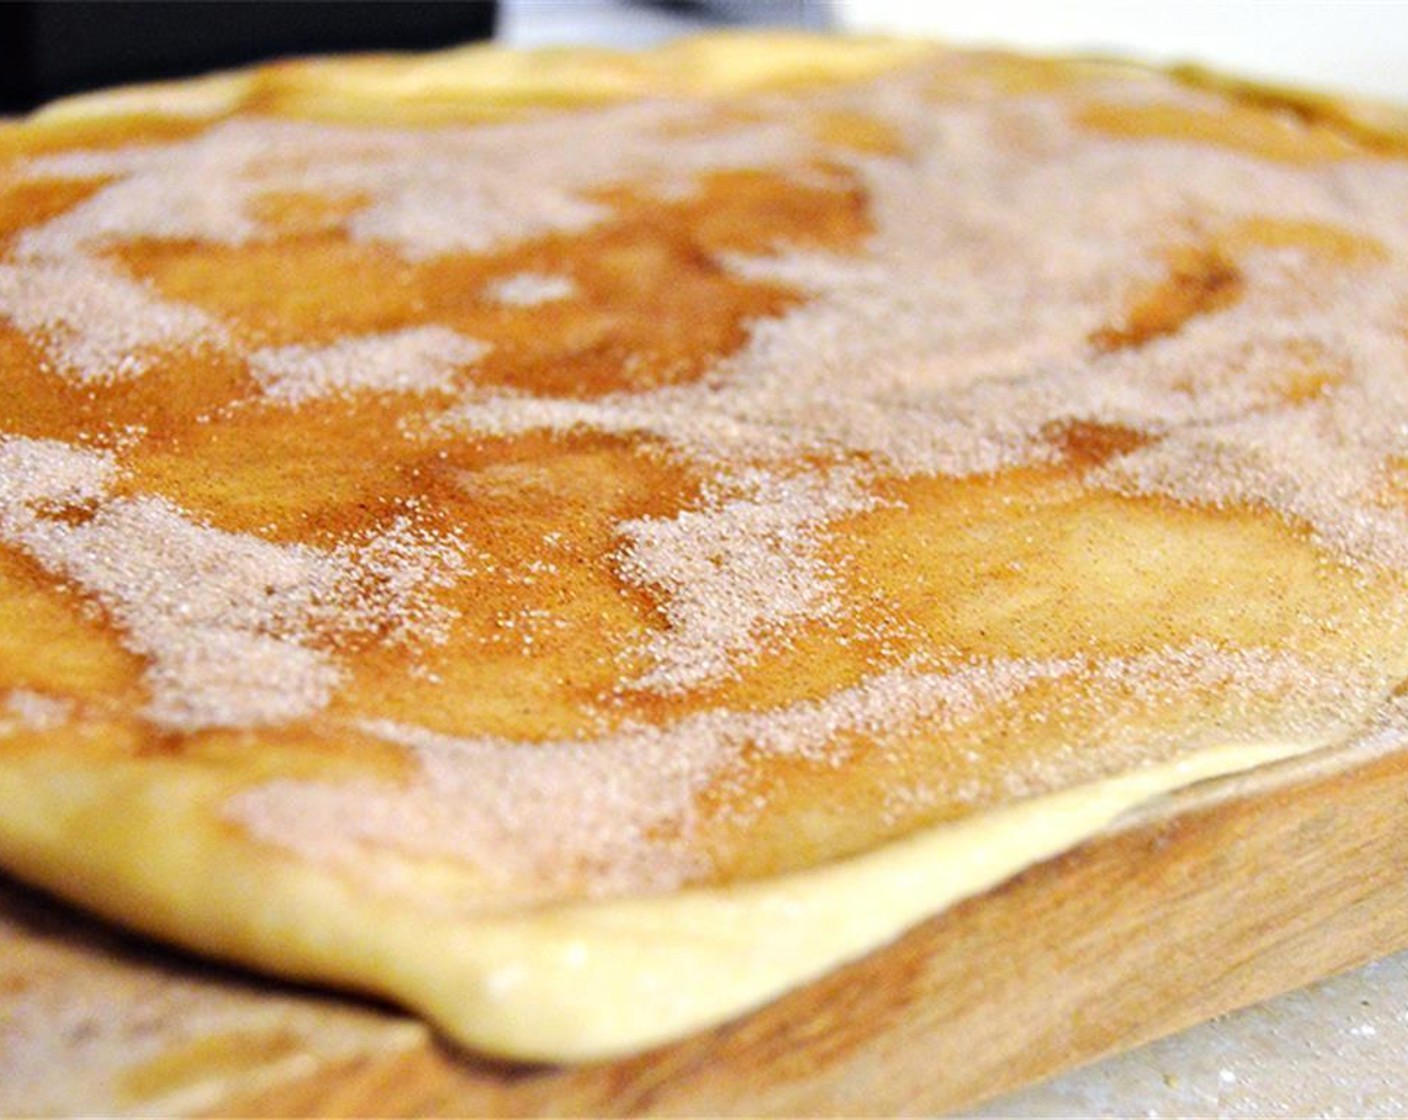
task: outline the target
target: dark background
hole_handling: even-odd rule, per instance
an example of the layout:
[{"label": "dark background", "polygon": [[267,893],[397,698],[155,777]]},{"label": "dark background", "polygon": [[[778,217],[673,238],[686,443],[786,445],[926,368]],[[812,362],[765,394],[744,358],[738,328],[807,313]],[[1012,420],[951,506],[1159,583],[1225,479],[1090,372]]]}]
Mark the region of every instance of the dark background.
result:
[{"label": "dark background", "polygon": [[492,37],[497,5],[491,0],[380,3],[368,2],[194,2],[190,0],[147,0],[137,3],[46,0],[42,2],[0,2],[0,112],[16,113],[69,93],[118,84],[194,75],[284,56],[348,51],[419,50]]}]

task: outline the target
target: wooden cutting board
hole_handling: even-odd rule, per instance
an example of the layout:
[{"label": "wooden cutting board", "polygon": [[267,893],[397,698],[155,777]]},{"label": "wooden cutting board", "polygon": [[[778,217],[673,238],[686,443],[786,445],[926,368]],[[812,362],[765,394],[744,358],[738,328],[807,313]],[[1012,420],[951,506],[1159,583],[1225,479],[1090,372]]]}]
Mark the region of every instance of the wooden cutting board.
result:
[{"label": "wooden cutting board", "polygon": [[422,1027],[387,1011],[248,978],[117,936],[17,887],[0,891],[0,975],[0,1072],[14,1068],[17,1042],[32,1051],[27,1085],[0,1091],[0,1111],[177,1111],[256,1115],[593,1114],[806,1114],[950,1111],[1408,946],[1408,751],[1368,758],[1339,752],[1193,788],[1130,817],[1121,827],[913,930],[894,944],[725,1027],[637,1058],[576,1069],[513,1068],[450,1051]]}]

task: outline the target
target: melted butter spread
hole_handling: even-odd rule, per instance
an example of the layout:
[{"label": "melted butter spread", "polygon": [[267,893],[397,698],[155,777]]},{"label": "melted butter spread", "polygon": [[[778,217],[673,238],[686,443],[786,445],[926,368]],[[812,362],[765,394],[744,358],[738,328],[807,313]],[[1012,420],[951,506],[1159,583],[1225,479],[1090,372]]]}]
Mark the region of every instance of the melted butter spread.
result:
[{"label": "melted butter spread", "polygon": [[636,58],[571,54],[532,81],[503,53],[468,52],[413,62],[317,63],[58,107],[0,137],[0,783],[0,860],[20,874],[181,943],[278,971],[383,993],[425,1012],[462,1041],[502,1054],[562,1060],[625,1052],[747,1009],[1099,830],[1129,807],[1190,782],[1340,742],[1396,712],[1390,694],[1408,670],[1408,512],[1402,502],[1408,403],[1408,165],[1394,149],[1308,116],[1130,71],[836,40],[810,54],[771,40],[737,40]]}]

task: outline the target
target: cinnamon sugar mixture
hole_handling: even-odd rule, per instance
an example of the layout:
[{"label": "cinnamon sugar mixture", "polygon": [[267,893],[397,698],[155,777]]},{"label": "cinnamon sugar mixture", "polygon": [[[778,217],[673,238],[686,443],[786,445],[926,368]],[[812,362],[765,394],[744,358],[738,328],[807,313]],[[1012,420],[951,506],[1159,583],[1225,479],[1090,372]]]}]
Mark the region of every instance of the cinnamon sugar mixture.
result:
[{"label": "cinnamon sugar mixture", "polygon": [[[172,429],[92,418],[77,439],[55,439],[7,404],[0,450],[0,539],[113,630],[144,667],[142,721],[166,735],[293,726],[405,753],[407,780],[278,778],[245,788],[221,810],[259,840],[396,885],[401,861],[454,859],[509,898],[661,889],[748,866],[729,841],[805,800],[818,774],[872,773],[881,792],[844,802],[895,831],[1206,746],[1356,727],[1373,713],[1408,662],[1374,644],[1408,629],[1408,162],[1353,149],[1299,156],[1303,123],[1266,112],[1267,144],[1192,142],[1175,135],[1115,135],[1087,123],[1124,105],[1217,113],[1225,103],[1157,76],[1092,78],[1058,91],[1002,93],[978,61],[938,54],[930,63],[863,84],[711,102],[645,101],[477,126],[394,129],[234,116],[187,140],[35,155],[0,167],[0,192],[52,181],[85,185],[77,202],[0,240],[0,324],[37,392],[127,393],[201,363],[227,371]],[[778,294],[780,311],[742,323],[741,343],[709,355],[702,374],[623,381],[639,388],[553,393],[493,371],[600,359],[629,373],[657,356],[621,348],[609,304],[592,320],[594,257],[574,268],[573,239],[624,229],[635,211],[687,213],[705,197],[758,185],[858,198],[867,233],[850,247],[798,234],[748,242],[699,217],[688,264],[717,283]],[[231,520],[208,484],[165,493],[151,462],[308,416],[307,440],[265,445],[296,461],[365,423],[396,453],[382,488],[339,489],[362,465],[331,466],[325,502],[364,520],[306,513],[306,530]],[[385,321],[338,333],[335,305],[299,341],[230,313],[190,274],[138,267],[159,253],[230,254],[286,244],[291,277],[316,244],[390,276]],[[1162,563],[1122,519],[1151,510],[1281,542],[1311,591],[1261,584],[1270,606],[1189,632],[1177,612],[1218,596],[1218,554],[1208,556],[1209,592],[1159,590],[1196,576],[1182,552]],[[401,296],[418,270],[475,265],[453,315]],[[617,472],[688,480],[647,502],[616,475],[554,464],[577,448],[597,448]],[[12,691],[5,725],[53,724],[67,701]],[[659,250],[634,249],[622,282],[672,291]],[[301,231],[267,219],[269,202],[297,195],[328,203]],[[549,620],[513,647],[484,638],[489,599],[499,619]],[[398,674],[425,712],[376,700],[385,673]],[[1135,586],[1150,617],[1136,642],[1118,602]],[[894,523],[914,534],[908,551],[865,552]],[[1054,561],[1090,523],[1099,542],[1062,568]],[[867,121],[891,146],[817,124]],[[571,732],[523,731],[538,710]],[[1071,610],[1064,646],[1040,627]],[[489,657],[501,676],[463,675]],[[973,511],[934,529],[962,501]]]},{"label": "cinnamon sugar mixture", "polygon": [[323,347],[293,346],[260,349],[249,355],[249,368],[270,397],[294,404],[316,397],[360,390],[412,392],[453,389],[456,367],[470,365],[485,353],[484,345],[441,327],[429,326],[364,338],[348,339]]}]

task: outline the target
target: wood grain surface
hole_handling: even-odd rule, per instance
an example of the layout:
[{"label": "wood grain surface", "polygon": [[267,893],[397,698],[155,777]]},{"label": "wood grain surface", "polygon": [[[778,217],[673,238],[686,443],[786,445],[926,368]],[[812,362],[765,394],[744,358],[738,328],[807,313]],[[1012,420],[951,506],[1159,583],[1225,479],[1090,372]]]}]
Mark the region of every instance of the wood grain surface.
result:
[{"label": "wood grain surface", "polygon": [[593,1114],[863,1114],[955,1111],[996,1094],[1373,959],[1408,943],[1408,755],[1397,753],[1344,768],[1318,760],[1188,791],[1113,832],[924,924],[892,945],[731,1025],[635,1059],[576,1069],[530,1069],[493,1066],[429,1043],[389,1055],[327,1065],[315,1075],[224,1103],[218,1111],[256,1115]]}]

